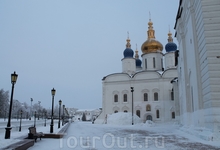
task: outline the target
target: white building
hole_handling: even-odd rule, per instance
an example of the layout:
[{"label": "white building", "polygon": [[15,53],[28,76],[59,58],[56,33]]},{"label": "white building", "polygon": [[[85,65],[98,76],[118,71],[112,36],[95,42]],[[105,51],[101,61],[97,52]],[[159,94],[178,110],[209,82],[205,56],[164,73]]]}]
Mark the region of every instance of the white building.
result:
[{"label": "white building", "polygon": [[200,127],[205,127],[216,133],[220,134],[220,57],[220,0],[180,0],[175,26],[177,39],[179,43],[178,72],[178,80],[173,81],[175,87],[176,101],[180,108],[178,111],[180,115],[180,122],[185,125]]},{"label": "white building", "polygon": [[[152,120],[155,122],[165,122],[175,120],[175,105],[173,97],[173,86],[170,81],[177,76],[177,71],[175,65],[175,59],[174,55],[177,48],[176,44],[173,42],[172,35],[169,31],[168,38],[168,42],[166,45],[166,53],[162,54],[163,46],[160,42],[155,39],[155,32],[153,28],[153,24],[150,19],[148,26],[148,39],[143,43],[141,48],[142,52],[142,62],[139,58],[138,51],[135,51],[135,57],[133,57],[134,53],[131,47],[130,40],[128,36],[126,47],[124,51],[124,58],[122,58],[122,72],[118,73],[110,74],[106,76],[102,79],[103,85],[102,113],[94,123],[106,123],[106,115],[119,112],[132,112],[141,118],[144,123],[147,120]],[[133,88],[134,92],[131,92],[131,88]]]},{"label": "white building", "polygon": [[101,109],[80,109],[76,110],[74,117],[75,120],[82,120],[82,119],[84,113],[86,117],[86,121],[92,121],[97,118],[100,114],[101,113]]}]

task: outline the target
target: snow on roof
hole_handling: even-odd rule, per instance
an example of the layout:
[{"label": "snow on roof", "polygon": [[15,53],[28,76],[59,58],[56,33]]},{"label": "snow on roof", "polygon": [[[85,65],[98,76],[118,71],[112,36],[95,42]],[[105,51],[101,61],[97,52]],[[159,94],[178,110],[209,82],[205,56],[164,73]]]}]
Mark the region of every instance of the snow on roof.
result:
[{"label": "snow on roof", "polygon": [[95,108],[97,109],[79,109],[75,112],[81,112],[90,111],[101,110],[99,109]]}]

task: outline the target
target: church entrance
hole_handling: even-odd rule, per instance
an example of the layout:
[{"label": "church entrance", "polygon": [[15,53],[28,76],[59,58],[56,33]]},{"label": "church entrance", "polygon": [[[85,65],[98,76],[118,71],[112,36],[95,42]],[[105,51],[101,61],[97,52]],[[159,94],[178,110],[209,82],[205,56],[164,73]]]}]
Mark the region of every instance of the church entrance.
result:
[{"label": "church entrance", "polygon": [[147,115],[146,120],[151,120],[152,122],[152,116],[151,115]]},{"label": "church entrance", "polygon": [[136,110],[136,114],[140,119],[140,110]]}]

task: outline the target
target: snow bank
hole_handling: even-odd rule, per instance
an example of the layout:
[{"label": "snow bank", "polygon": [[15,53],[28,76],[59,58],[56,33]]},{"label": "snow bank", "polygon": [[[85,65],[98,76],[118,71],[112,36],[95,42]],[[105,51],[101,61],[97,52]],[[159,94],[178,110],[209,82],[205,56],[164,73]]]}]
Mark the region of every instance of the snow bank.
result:
[{"label": "snow bank", "polygon": [[201,139],[208,141],[220,141],[220,137],[218,133],[215,133],[211,132],[211,130],[204,127],[187,126],[186,126],[183,126],[179,128],[182,131],[188,133],[188,134],[193,135]]},{"label": "snow bank", "polygon": [[[107,124],[122,125],[131,125],[132,123],[132,113],[129,113],[119,112],[117,113],[113,113],[115,114],[108,115],[107,120]],[[136,124],[142,123],[142,121],[135,113],[133,116],[133,123]]]},{"label": "snow bank", "polygon": [[155,123],[153,121],[149,120],[147,120],[144,124],[143,122],[143,126],[150,127],[154,127],[155,125]]},{"label": "snow bank", "polygon": [[[0,149],[3,150],[3,148],[7,147],[8,146],[18,142],[22,140],[18,139],[6,139],[0,138]],[[2,135],[3,135],[3,134],[2,133]]]}]

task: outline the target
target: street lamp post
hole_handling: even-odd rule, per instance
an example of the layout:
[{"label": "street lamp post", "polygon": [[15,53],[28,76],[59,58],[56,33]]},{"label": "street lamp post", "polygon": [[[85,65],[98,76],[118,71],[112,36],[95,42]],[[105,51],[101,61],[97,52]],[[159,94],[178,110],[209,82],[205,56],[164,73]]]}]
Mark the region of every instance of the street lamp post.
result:
[{"label": "street lamp post", "polygon": [[18,76],[15,71],[12,75],[11,73],[11,80],[12,86],[11,97],[10,101],[9,114],[7,126],[5,129],[6,129],[5,134],[5,139],[10,139],[11,127],[11,117],[12,107],[13,99],[14,85],[16,82]]},{"label": "street lamp post", "polygon": [[41,101],[38,101],[39,106],[38,115],[38,119],[39,121],[40,109],[40,105]]},{"label": "street lamp post", "polygon": [[47,115],[47,111],[45,110],[44,114],[45,112],[45,121],[44,125],[46,128],[46,121]]},{"label": "street lamp post", "polygon": [[36,112],[35,110],[34,117],[34,128],[36,125]]},{"label": "street lamp post", "polygon": [[134,87],[131,87],[132,97],[132,126],[134,124],[133,119],[133,97]]},{"label": "street lamp post", "polygon": [[62,127],[64,124],[64,113],[65,105],[63,105],[63,109],[62,122]]},{"label": "street lamp post", "polygon": [[31,111],[30,119],[31,121],[31,117],[33,116],[32,108],[33,110],[32,106],[33,98],[31,98]]},{"label": "street lamp post", "polygon": [[50,132],[51,133],[53,133],[53,112],[54,102],[54,98],[56,91],[54,88],[51,90],[52,98],[52,106],[51,119]]},{"label": "street lamp post", "polygon": [[21,109],[20,114],[20,123],[19,132],[21,132],[21,128],[22,116],[23,111]]},{"label": "street lamp post", "polygon": [[60,99],[59,102],[59,117],[58,128],[60,128],[60,114],[62,101]]}]

